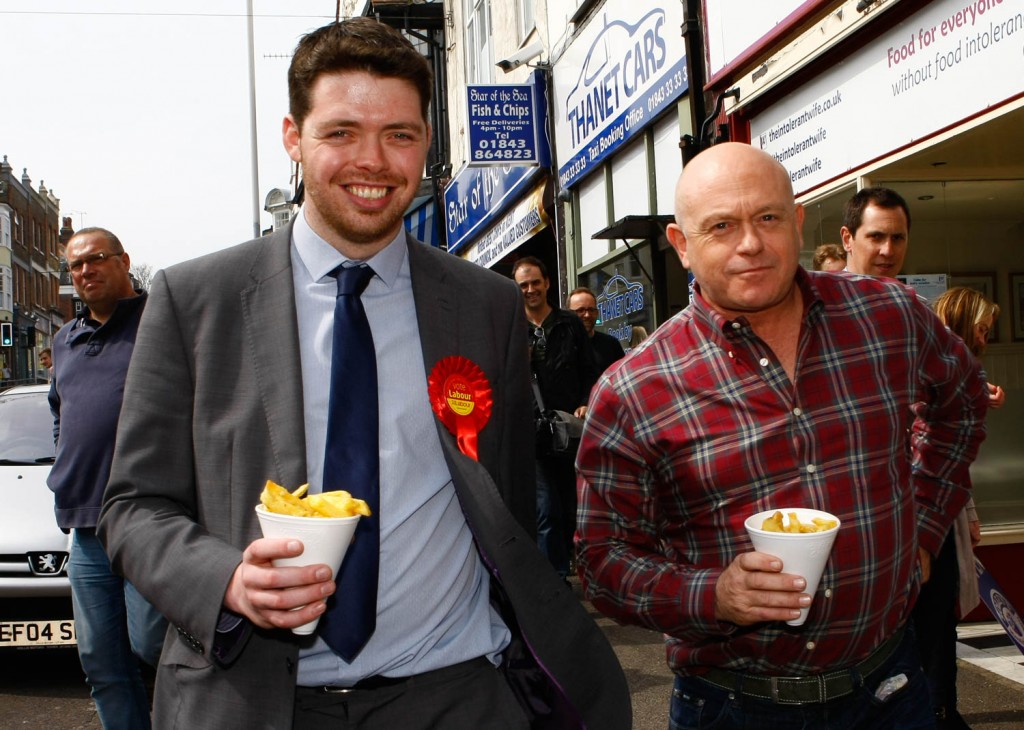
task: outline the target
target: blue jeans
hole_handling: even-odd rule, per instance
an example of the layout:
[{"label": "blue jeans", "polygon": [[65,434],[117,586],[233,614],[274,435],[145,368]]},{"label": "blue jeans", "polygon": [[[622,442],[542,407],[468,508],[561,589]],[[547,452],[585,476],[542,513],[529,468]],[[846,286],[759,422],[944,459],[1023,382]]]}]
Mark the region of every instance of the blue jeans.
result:
[{"label": "blue jeans", "polygon": [[134,730],[150,728],[150,704],[139,664],[139,658],[154,666],[158,663],[167,621],[125,580],[113,572],[108,558],[93,529],[75,529],[68,568],[71,585],[79,656],[101,723],[105,729],[122,728]]},{"label": "blue jeans", "polygon": [[[716,729],[773,730],[854,730],[862,728],[873,730],[932,730],[936,727],[926,679],[920,665],[912,631],[909,627],[902,642],[883,666],[864,679],[851,670],[856,688],[852,694],[826,703],[795,705],[785,705],[739,695],[735,692],[712,685],[696,677],[676,676],[670,707],[670,730]],[[908,680],[906,684],[883,700],[876,698],[876,692],[884,681],[903,673]]]}]

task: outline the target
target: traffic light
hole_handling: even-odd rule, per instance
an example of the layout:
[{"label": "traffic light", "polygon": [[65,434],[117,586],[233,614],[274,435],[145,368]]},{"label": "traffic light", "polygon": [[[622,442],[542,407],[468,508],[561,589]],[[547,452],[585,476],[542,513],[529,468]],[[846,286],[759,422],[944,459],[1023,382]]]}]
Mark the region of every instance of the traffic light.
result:
[{"label": "traffic light", "polygon": [[9,322],[0,323],[0,347],[9,347],[13,346],[13,325]]}]

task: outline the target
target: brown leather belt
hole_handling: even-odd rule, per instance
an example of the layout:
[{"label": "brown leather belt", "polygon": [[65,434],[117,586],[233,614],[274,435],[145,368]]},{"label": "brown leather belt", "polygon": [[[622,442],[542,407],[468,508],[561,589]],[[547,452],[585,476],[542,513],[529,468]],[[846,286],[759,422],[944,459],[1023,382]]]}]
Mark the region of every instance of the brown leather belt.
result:
[{"label": "brown leather belt", "polygon": [[693,676],[720,688],[736,692],[744,696],[770,701],[777,704],[789,704],[793,705],[823,703],[852,694],[856,687],[854,672],[863,679],[881,667],[891,656],[900,644],[904,636],[904,628],[900,628],[894,635],[884,642],[869,656],[854,667],[824,674],[799,677],[780,677],[744,674],[717,668],[710,669],[707,673]]}]

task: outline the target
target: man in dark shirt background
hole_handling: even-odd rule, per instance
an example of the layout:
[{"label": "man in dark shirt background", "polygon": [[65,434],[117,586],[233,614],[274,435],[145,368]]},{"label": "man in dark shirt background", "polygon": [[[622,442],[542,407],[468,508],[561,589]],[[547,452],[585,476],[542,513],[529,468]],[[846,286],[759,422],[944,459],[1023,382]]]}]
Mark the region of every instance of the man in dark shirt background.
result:
[{"label": "man in dark shirt background", "polygon": [[159,658],[167,622],[128,582],[115,572],[95,532],[104,490],[109,478],[126,375],[147,295],[135,289],[130,274],[130,260],[119,239],[106,229],[92,227],[80,230],[68,241],[65,252],[75,291],[86,306],[79,317],[63,326],[53,339],[50,403],[54,418],[56,458],[47,483],[55,495],[55,513],[58,526],[65,531],[74,530],[68,573],[71,584],[79,656],[103,727],[128,727],[141,730],[150,727],[150,707],[139,659],[155,666]]},{"label": "man in dark shirt background", "polygon": [[598,374],[602,373],[612,364],[623,357],[625,353],[618,339],[605,333],[596,331],[595,326],[599,312],[596,297],[588,287],[578,287],[569,294],[568,301],[568,307],[579,317],[590,339],[590,343],[594,353]]},{"label": "man in dark shirt background", "polygon": [[[544,262],[534,257],[524,257],[516,262],[513,268],[513,277],[523,292],[530,347],[531,366],[545,409],[565,411],[583,419],[590,393],[599,373],[586,329],[574,312],[552,306],[548,300],[550,282]],[[575,452],[537,456],[537,513],[538,545],[562,577],[568,576],[576,521]]]}]

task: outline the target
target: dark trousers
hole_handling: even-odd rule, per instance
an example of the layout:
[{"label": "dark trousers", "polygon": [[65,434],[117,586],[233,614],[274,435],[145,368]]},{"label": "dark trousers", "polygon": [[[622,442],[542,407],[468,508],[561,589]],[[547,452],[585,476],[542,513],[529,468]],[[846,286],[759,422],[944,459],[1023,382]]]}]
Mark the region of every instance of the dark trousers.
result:
[{"label": "dark trousers", "polygon": [[[857,689],[851,694],[828,702],[798,705],[774,704],[770,701],[749,697],[708,683],[696,676],[677,676],[670,705],[669,730],[699,730],[703,728],[718,730],[805,730],[809,728],[824,730],[934,730],[935,722],[928,700],[927,684],[920,667],[912,630],[908,630],[901,644],[881,667],[869,676],[861,677],[851,670]],[[890,693],[885,688],[888,683],[897,689]]]},{"label": "dark trousers", "polygon": [[529,721],[507,684],[501,671],[485,660],[476,660],[413,676],[404,682],[379,688],[338,693],[326,692],[316,688],[297,687],[293,724],[294,730],[354,729],[365,730],[434,730],[444,728],[471,728],[485,730],[529,730]]},{"label": "dark trousers", "polygon": [[923,669],[927,678],[932,702],[940,727],[959,728],[968,727],[959,718],[957,711],[956,676],[957,609],[959,590],[959,575],[954,534],[951,529],[932,565],[929,581],[923,586],[912,614]]},{"label": "dark trousers", "polygon": [[570,561],[575,552],[573,541],[576,523],[576,511],[577,503],[575,481],[574,456],[561,455],[538,458],[536,466],[537,492],[537,519],[538,545],[560,576],[564,577],[569,573]]}]

